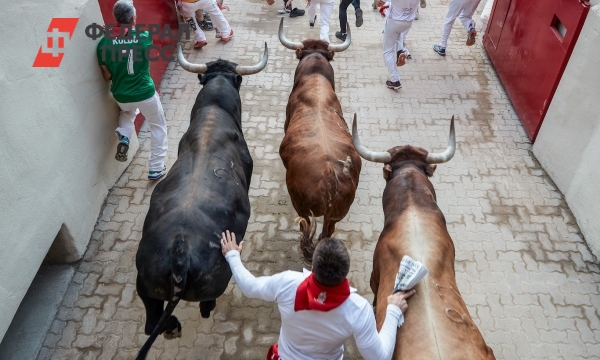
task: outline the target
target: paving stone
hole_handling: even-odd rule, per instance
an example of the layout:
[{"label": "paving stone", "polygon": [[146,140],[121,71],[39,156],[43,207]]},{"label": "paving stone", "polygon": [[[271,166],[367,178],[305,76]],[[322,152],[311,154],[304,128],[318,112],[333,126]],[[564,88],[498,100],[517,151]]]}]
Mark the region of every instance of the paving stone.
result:
[{"label": "paving stone", "polygon": [[[438,39],[449,1],[439,0],[420,10],[420,19],[414,22],[406,43],[414,58],[399,70],[404,89],[395,92],[384,87],[387,74],[381,51],[383,19],[365,3],[363,27],[354,30],[351,48],[335,55],[334,68],[336,89],[347,123],[356,111],[362,143],[379,152],[405,143],[440,152],[446,145],[450,117],[456,116],[457,153],[449,163],[439,165],[431,180],[456,248],[456,281],[474,321],[498,359],[600,358],[600,266],[589,250],[562,195],[531,154],[531,145],[479,39],[473,47],[464,47],[464,31],[456,21],[444,59],[430,49]],[[147,125],[139,134],[140,150],[108,196],[85,255],[79,266],[37,359],[132,359],[148,337],[144,334],[145,309],[135,290],[135,256],[154,184],[146,181],[150,139]],[[292,51],[281,47],[277,38],[278,18],[275,7],[230,0],[225,16],[236,30],[236,37],[225,45],[211,38],[203,51],[194,51],[187,43],[184,51],[189,61],[211,61],[220,57],[248,65],[258,61],[263,41],[269,43],[269,62],[264,72],[244,77],[240,90],[243,107],[241,124],[255,164],[249,191],[252,208],[242,260],[254,275],[268,275],[287,270],[301,270],[296,217],[285,183],[285,170],[277,152],[283,136],[285,112],[297,61]],[[219,300],[210,320],[199,317],[198,303],[181,302],[175,311],[183,326],[182,338],[168,341],[159,335],[147,359],[263,359],[269,346],[277,340],[281,318],[275,304],[244,298],[233,280]],[[367,300],[373,298],[369,283],[374,247],[384,225],[381,198],[385,186],[380,165],[364,161],[355,200],[348,215],[336,226],[336,236],[344,240],[351,253],[350,281]],[[169,133],[168,168],[176,161],[178,141],[187,129],[194,100],[200,88],[197,76],[186,72],[174,61],[168,67],[160,87]],[[318,28],[309,29],[304,18],[285,18],[286,34],[295,41],[318,36]],[[345,359],[361,359],[351,339],[345,343]],[[332,17],[331,41],[337,42],[332,32],[337,28],[337,6]],[[479,20],[482,3],[474,19]]]}]

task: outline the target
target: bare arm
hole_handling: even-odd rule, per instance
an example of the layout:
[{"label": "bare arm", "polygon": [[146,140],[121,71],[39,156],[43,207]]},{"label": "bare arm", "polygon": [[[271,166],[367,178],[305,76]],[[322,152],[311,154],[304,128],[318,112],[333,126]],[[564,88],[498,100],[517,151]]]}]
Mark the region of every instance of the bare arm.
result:
[{"label": "bare arm", "polygon": [[111,73],[109,71],[106,65],[100,65],[100,66],[102,73],[104,79],[107,80],[107,81],[112,79]]}]

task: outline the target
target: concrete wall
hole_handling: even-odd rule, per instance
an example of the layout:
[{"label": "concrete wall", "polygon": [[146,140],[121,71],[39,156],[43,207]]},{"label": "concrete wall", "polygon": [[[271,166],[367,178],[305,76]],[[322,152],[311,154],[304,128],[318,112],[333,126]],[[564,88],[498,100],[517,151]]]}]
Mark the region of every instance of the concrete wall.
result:
[{"label": "concrete wall", "polygon": [[[52,251],[54,262],[71,262],[79,260],[83,256],[105,197],[127,165],[114,160],[117,141],[114,131],[117,124],[118,107],[110,95],[108,82],[102,79],[95,56],[95,42],[84,36],[84,27],[93,22],[103,23],[97,0],[72,0],[50,1],[33,0],[17,2],[4,1],[0,17],[2,35],[0,57],[0,177],[0,303],[0,340],[2,339],[27,289],[56,238],[57,242]],[[31,68],[40,45],[46,40],[46,32],[52,17],[80,17],[73,39],[66,42],[65,55],[60,68]],[[133,139],[130,155],[137,150],[137,139]]]},{"label": "concrete wall", "polygon": [[600,72],[598,66],[600,54],[600,5],[596,5],[591,8],[571,57],[552,101],[533,148],[534,154],[563,193],[587,241],[596,257],[600,257]]}]

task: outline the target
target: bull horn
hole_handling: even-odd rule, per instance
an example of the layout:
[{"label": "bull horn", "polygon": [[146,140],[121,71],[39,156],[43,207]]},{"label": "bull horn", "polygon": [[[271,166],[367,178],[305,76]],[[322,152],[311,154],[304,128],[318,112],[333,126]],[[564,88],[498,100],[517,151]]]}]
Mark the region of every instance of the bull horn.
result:
[{"label": "bull horn", "polygon": [[357,130],[357,117],[355,112],[353,121],[352,132],[353,143],[356,150],[362,158],[375,162],[384,163],[389,163],[392,157],[389,152],[374,152],[368,149],[361,144]]},{"label": "bull horn", "polygon": [[279,33],[278,31],[280,41],[284,47],[285,47],[292,50],[303,49],[304,45],[302,43],[298,42],[292,42],[288,40],[287,39],[284,34],[283,29],[283,22],[284,18],[282,17],[280,22],[279,31]]},{"label": "bull horn", "polygon": [[340,52],[344,51],[345,50],[350,46],[351,42],[351,32],[349,24],[347,23],[346,28],[347,26],[347,33],[345,41],[341,44],[337,45],[329,44],[328,49],[329,51]]},{"label": "bull horn", "polygon": [[444,152],[440,153],[430,153],[427,155],[426,162],[430,164],[435,164],[444,163],[450,160],[454,156],[456,148],[455,132],[454,123],[454,115],[451,120],[451,124],[449,138],[449,144],[447,148]]},{"label": "bull horn", "polygon": [[179,41],[177,48],[177,57],[178,61],[182,68],[190,72],[195,73],[202,74],[206,72],[207,70],[207,65],[205,64],[193,64],[188,62],[185,58],[182,51],[181,43]]},{"label": "bull horn", "polygon": [[239,66],[241,65],[236,66],[236,73],[240,75],[248,75],[255,74],[263,70],[265,67],[267,63],[268,59],[268,51],[267,44],[265,41],[265,47],[263,55],[263,57],[259,63],[255,65],[249,66]]}]

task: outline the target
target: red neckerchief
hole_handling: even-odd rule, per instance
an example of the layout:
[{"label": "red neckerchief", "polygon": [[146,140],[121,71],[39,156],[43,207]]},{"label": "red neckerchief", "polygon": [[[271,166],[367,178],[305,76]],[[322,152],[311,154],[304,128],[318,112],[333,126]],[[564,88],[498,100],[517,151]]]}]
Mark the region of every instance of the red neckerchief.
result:
[{"label": "red neckerchief", "polygon": [[325,286],[318,283],[313,274],[312,273],[297,287],[295,302],[294,311],[308,310],[327,311],[334,309],[343,303],[350,296],[350,288],[348,280],[346,279],[339,285],[332,287]]},{"label": "red neckerchief", "polygon": [[379,10],[380,13],[383,18],[387,17],[386,16],[386,12],[385,10],[389,8],[389,5],[386,4],[386,5],[381,6]]},{"label": "red neckerchief", "polygon": [[278,343],[275,343],[275,344],[271,346],[269,350],[267,355],[266,360],[280,360],[279,354],[278,351]]}]

